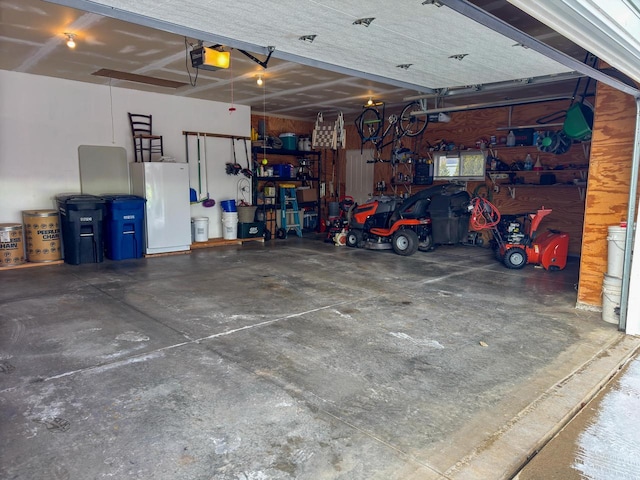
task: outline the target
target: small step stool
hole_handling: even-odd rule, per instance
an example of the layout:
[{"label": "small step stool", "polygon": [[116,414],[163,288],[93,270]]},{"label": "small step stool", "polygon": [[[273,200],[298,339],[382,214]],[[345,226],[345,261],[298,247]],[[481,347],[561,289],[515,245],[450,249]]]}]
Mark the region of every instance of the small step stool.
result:
[{"label": "small step stool", "polygon": [[[294,184],[280,184],[280,201],[281,223],[281,229],[284,233],[284,239],[290,229],[295,229],[297,236],[302,237],[302,225],[300,221],[299,210],[296,193],[296,188]],[[288,205],[292,211],[293,209],[293,217],[294,223],[287,225],[287,209]]]}]

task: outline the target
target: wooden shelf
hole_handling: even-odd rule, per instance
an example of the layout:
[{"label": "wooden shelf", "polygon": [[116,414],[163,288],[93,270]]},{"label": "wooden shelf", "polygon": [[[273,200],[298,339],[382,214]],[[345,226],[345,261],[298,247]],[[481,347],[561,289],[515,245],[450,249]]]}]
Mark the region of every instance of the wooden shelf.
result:
[{"label": "wooden shelf", "polygon": [[260,181],[272,181],[283,182],[294,181],[298,182],[311,181],[319,181],[319,178],[315,177],[311,177],[304,179],[291,178],[279,177],[273,177],[275,176],[268,177],[256,176],[255,178]]},{"label": "wooden shelf", "polygon": [[578,191],[579,197],[581,201],[584,201],[586,189],[586,185],[580,185],[564,183],[553,184],[551,185],[529,184],[501,184],[501,186],[506,186],[512,199],[516,199],[516,188],[534,188],[538,189],[541,188],[576,188]]},{"label": "wooden shelf", "polygon": [[36,267],[41,267],[55,265],[61,265],[65,262],[62,260],[54,260],[56,261],[44,262],[27,262],[20,264],[0,267],[0,272],[6,270],[20,269]]},{"label": "wooden shelf", "polygon": [[533,173],[547,173],[578,172],[585,172],[588,170],[585,168],[581,169],[556,169],[534,170],[487,170],[486,172],[489,174],[513,174],[528,173],[526,174]]},{"label": "wooden shelf", "polygon": [[[271,154],[281,156],[289,156],[304,157],[308,155],[318,157],[321,153],[321,151],[315,150],[292,150],[278,149],[267,147],[265,148],[257,146],[251,146],[252,153],[259,154],[267,155]],[[317,159],[309,159],[312,160],[318,160]]]},{"label": "wooden shelf", "polygon": [[237,245],[241,245],[246,242],[264,242],[264,237],[253,237],[251,238],[239,238],[235,239],[213,238],[208,240],[204,242],[195,242],[191,244],[191,250],[215,247],[220,246]]}]

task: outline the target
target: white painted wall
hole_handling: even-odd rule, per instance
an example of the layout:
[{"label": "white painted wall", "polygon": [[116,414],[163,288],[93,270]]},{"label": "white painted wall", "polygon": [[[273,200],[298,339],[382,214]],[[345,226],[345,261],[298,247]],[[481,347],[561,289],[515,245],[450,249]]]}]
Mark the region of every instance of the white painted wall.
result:
[{"label": "white painted wall", "polygon": [[[133,161],[133,148],[127,112],[153,114],[154,132],[163,135],[165,155],[172,156],[178,161],[185,161],[185,141],[182,131],[195,131],[242,136],[250,136],[250,108],[238,104],[234,113],[229,112],[229,104],[78,82],[54,78],[0,70],[0,222],[22,222],[22,210],[55,208],[55,194],[80,192],[78,145],[120,146],[126,149],[129,162]],[[209,238],[222,237],[220,200],[237,199],[237,184],[241,176],[230,176],[225,173],[225,163],[234,161],[231,140],[208,138],[207,143],[207,176],[209,193],[217,202],[215,207],[205,208],[200,205],[192,205],[192,217],[205,216],[209,218]],[[197,188],[197,157],[190,158],[193,187]],[[247,166],[242,142],[237,142],[238,163]],[[190,155],[195,154],[195,150],[190,149]]]}]

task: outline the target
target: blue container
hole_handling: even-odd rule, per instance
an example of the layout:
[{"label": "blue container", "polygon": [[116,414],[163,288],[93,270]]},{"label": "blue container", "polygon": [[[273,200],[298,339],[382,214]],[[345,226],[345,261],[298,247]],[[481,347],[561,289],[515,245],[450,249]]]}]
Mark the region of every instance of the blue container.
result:
[{"label": "blue container", "polygon": [[277,164],[273,165],[273,176],[279,177],[282,178],[291,178],[291,165],[287,164]]},{"label": "blue container", "polygon": [[221,207],[224,212],[237,212],[237,209],[235,200],[225,200],[220,202]]},{"label": "blue container", "polygon": [[106,203],[105,232],[106,257],[112,260],[142,258],[145,244],[144,228],[145,199],[134,195],[107,195],[103,197]]}]

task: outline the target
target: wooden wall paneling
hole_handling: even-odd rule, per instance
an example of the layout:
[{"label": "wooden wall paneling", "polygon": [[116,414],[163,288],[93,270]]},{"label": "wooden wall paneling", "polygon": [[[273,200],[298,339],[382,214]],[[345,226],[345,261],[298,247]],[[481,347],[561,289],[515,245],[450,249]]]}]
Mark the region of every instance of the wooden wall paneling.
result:
[{"label": "wooden wall paneling", "polygon": [[286,133],[295,133],[298,135],[306,135],[310,136],[313,130],[314,122],[269,116],[262,115],[254,112],[251,117],[251,125],[257,132],[258,130],[259,121],[264,120],[265,124],[265,131],[268,136],[277,137],[281,134]]},{"label": "wooden wall paneling", "polygon": [[[489,140],[492,134],[497,137],[498,145],[491,151],[509,165],[517,161],[523,161],[529,152],[535,161],[538,154],[545,168],[554,169],[562,166],[567,170],[553,170],[558,183],[572,184],[574,178],[580,179],[582,174],[573,167],[588,168],[589,156],[588,143],[574,144],[567,153],[560,155],[546,154],[538,151],[535,146],[510,148],[504,145],[509,130],[499,129],[509,126],[510,107],[457,112],[451,113],[451,121],[447,123],[430,123],[422,136],[418,151],[419,155],[428,155],[430,147],[438,144],[443,140],[454,143],[459,148],[478,148],[477,142],[482,139]],[[543,206],[553,209],[553,213],[546,218],[541,225],[542,230],[550,228],[569,233],[570,239],[569,255],[581,255],[584,212],[584,200],[579,189],[575,185],[559,186],[515,185],[515,197],[511,196],[508,187],[509,180],[499,180],[499,193],[493,192],[493,182],[486,180],[486,191],[503,214],[511,214],[534,211]],[[563,112],[570,106],[569,100],[517,106],[511,107],[511,126],[533,125],[541,118]],[[375,182],[382,180],[389,181],[392,168],[387,164],[376,164]],[[516,176],[522,177],[526,183],[539,183],[539,178],[535,172],[518,172]],[[561,126],[539,126],[538,130],[561,130]],[[471,194],[478,183],[470,183],[467,188]],[[414,186],[412,191],[416,192],[422,188]]]},{"label": "wooden wall paneling", "polygon": [[569,234],[569,255],[578,256],[581,252],[582,235],[584,211],[584,202],[580,199],[578,186],[516,186],[512,187],[515,191],[515,198],[512,199],[508,186],[502,185],[498,194],[494,193],[492,201],[503,215],[530,212],[534,212],[541,207],[550,208],[554,211],[543,219],[539,228],[539,233],[549,229],[555,229]]},{"label": "wooden wall paneling", "polygon": [[583,234],[583,251],[580,268],[581,273],[578,289],[578,303],[593,306],[602,306],[601,296],[603,279],[607,269],[608,227],[619,223],[627,218],[628,203],[635,124],[635,103],[632,97],[605,85],[598,83],[595,102],[595,113],[588,184],[585,208],[585,220]]}]

